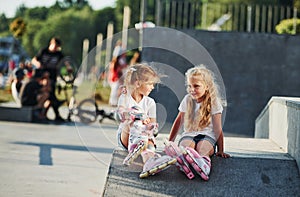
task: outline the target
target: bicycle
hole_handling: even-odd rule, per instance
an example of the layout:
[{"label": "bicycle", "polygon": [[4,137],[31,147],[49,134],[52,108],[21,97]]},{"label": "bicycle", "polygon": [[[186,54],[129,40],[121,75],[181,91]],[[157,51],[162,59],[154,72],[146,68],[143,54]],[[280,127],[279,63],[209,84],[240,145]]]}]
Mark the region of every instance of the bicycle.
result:
[{"label": "bicycle", "polygon": [[[67,57],[62,60],[60,64],[59,63],[58,76],[64,81],[58,87],[58,93],[60,94],[61,91],[64,91],[64,96],[68,104],[68,113],[67,120],[72,122],[71,117],[75,116],[79,118],[80,122],[87,124],[90,124],[96,121],[99,116],[100,118],[98,123],[102,123],[104,119],[108,119],[116,121],[115,116],[113,111],[109,112],[103,109],[100,109],[97,103],[95,98],[88,98],[84,99],[77,104],[77,100],[74,98],[77,93],[78,86],[74,85],[74,82],[76,78],[78,70],[78,67],[75,61],[71,57]],[[71,87],[72,91],[72,95],[69,99],[68,91]]]}]

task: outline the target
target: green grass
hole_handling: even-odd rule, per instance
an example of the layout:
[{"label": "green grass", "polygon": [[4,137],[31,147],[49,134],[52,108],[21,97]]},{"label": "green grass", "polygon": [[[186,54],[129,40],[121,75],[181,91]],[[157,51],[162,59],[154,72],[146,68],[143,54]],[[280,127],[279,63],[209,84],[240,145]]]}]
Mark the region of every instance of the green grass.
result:
[{"label": "green grass", "polygon": [[[91,98],[95,98],[98,104],[107,104],[109,99],[110,91],[110,87],[106,86],[107,87],[103,86],[103,85],[102,81],[97,82],[93,82],[87,81],[80,84],[80,85],[77,90],[77,92],[75,95],[75,97],[78,103],[82,100],[84,99]],[[56,92],[57,97],[60,99],[66,99],[65,92],[63,91],[59,94]],[[67,96],[70,97],[72,94],[73,89],[70,87],[66,89]]]},{"label": "green grass", "polygon": [[[92,83],[86,82],[81,84],[78,88],[78,94],[75,95],[78,104],[81,100],[85,99],[90,98],[96,98],[97,103],[100,104],[108,104],[109,97],[110,93],[110,87],[104,87],[102,81],[100,81],[96,83]],[[11,92],[10,86],[6,86],[4,89],[0,89],[0,103],[14,101]],[[72,89],[73,88],[70,87],[66,88],[66,92],[65,93],[63,89],[59,95],[57,90],[56,94],[59,100],[67,99],[66,98],[65,94],[67,94],[67,97],[69,100],[72,94]]]},{"label": "green grass", "polygon": [[0,92],[0,103],[8,102],[13,101],[13,98],[11,92],[10,87],[5,87],[3,90],[1,87]]}]

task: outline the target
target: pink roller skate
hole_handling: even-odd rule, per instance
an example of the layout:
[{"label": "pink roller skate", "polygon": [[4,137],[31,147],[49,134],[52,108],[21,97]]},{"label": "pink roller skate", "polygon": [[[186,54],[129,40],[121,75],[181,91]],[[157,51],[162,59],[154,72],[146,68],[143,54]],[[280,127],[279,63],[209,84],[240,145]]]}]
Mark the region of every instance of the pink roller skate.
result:
[{"label": "pink roller skate", "polygon": [[189,166],[189,164],[184,157],[180,149],[174,142],[165,140],[167,141],[164,142],[165,146],[165,148],[164,150],[166,154],[172,157],[177,159],[176,165],[178,169],[186,174],[186,175],[189,179],[193,179],[194,177],[194,175],[192,171]]},{"label": "pink roller skate", "polygon": [[188,147],[184,147],[186,148],[182,148],[183,153],[184,157],[198,174],[200,175],[202,179],[207,181],[209,178],[208,176],[210,172],[211,166],[211,161],[209,157],[205,156],[200,156],[197,151],[192,148]]},{"label": "pink roller skate", "polygon": [[147,147],[148,141],[148,136],[139,134],[141,129],[143,129],[138,126],[140,125],[134,124],[132,128],[130,130],[129,140],[128,149],[128,154],[124,160],[123,163],[125,165],[130,165],[141,153]]},{"label": "pink roller skate", "polygon": [[146,147],[147,145],[145,141],[141,140],[137,142],[137,143],[130,146],[129,152],[128,154],[123,161],[123,164],[126,165],[130,165],[141,153]]},{"label": "pink roller skate", "polygon": [[166,169],[171,165],[175,164],[176,163],[176,159],[171,157],[167,155],[161,156],[160,155],[156,153],[154,156],[154,157],[149,158],[144,165],[143,170],[140,174],[139,177],[141,178],[145,178],[151,175],[154,175]]},{"label": "pink roller skate", "polygon": [[130,128],[128,150],[129,154],[126,157],[123,162],[124,165],[130,165],[141,153],[147,147],[150,134],[149,134],[147,129],[147,125],[144,125],[142,121],[144,115],[141,110],[137,107],[132,107],[131,112],[131,119],[134,121],[132,126]]}]

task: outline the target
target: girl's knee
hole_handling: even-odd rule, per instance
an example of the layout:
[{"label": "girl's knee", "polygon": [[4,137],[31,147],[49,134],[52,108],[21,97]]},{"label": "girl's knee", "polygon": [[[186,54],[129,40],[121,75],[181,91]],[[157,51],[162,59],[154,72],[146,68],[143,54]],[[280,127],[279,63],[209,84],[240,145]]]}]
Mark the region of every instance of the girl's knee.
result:
[{"label": "girl's knee", "polygon": [[128,147],[128,142],[129,134],[125,132],[122,131],[121,133],[120,140],[122,144],[126,147]]},{"label": "girl's knee", "polygon": [[183,140],[181,140],[179,144],[179,146],[188,147],[195,148],[195,144],[193,140],[185,139]]},{"label": "girl's knee", "polygon": [[214,146],[209,142],[205,140],[201,141],[199,141],[197,145],[196,150],[201,156],[212,156],[214,153]]}]

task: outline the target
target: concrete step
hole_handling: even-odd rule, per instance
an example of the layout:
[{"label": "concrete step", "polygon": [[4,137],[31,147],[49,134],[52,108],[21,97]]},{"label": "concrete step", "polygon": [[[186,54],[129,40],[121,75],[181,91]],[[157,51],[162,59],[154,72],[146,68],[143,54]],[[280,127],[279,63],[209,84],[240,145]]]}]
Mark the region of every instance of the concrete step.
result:
[{"label": "concrete step", "polygon": [[1,103],[0,106],[0,120],[3,121],[9,121],[26,122],[32,122],[33,116],[33,111],[32,107],[22,107],[16,103],[14,102],[10,102],[6,103]]},{"label": "concrete step", "polygon": [[[209,181],[204,181],[198,176],[192,180],[187,179],[185,175],[174,166],[154,176],[151,176],[145,179],[140,179],[139,174],[142,170],[142,163],[139,157],[135,163],[128,167],[123,165],[122,162],[127,153],[121,150],[114,151],[104,191],[104,196],[298,196],[300,192],[300,178],[296,162],[278,146],[271,141],[263,139],[237,138],[225,138],[225,150],[233,157],[226,159],[216,157],[212,157],[212,169]],[[162,139],[167,136],[160,136],[158,142],[161,152],[162,148]]]}]

